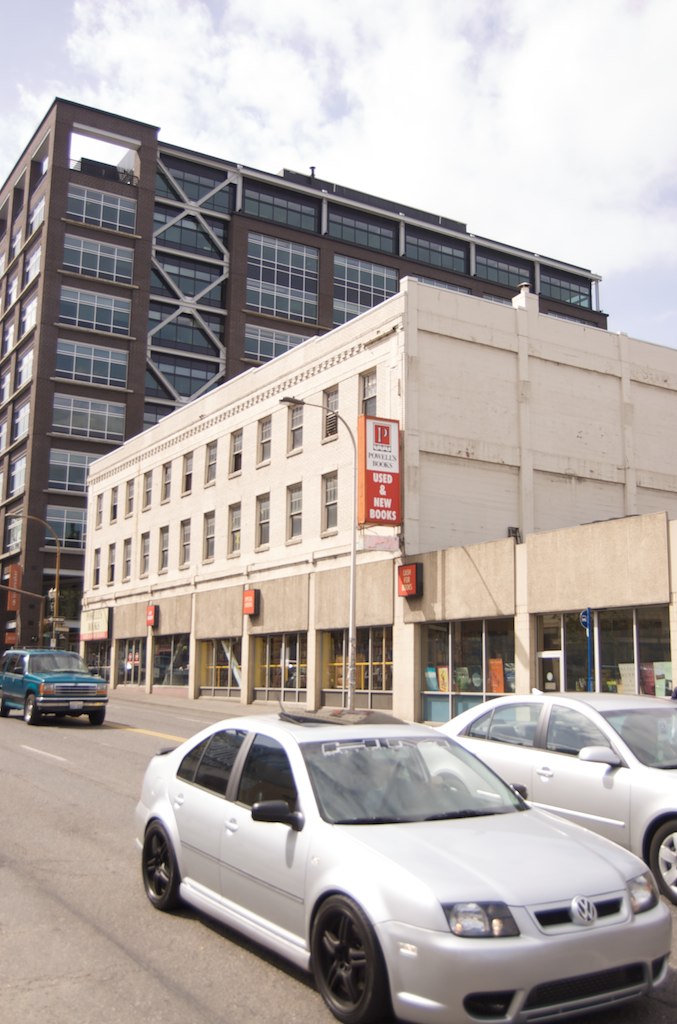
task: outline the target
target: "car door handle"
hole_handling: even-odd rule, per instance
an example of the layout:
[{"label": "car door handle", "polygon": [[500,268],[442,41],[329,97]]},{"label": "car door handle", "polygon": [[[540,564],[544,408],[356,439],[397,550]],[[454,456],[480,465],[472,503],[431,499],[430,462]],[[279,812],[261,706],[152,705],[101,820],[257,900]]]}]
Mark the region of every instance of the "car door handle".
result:
[{"label": "car door handle", "polygon": [[541,779],[546,779],[554,777],[554,773],[552,769],[546,766],[536,769],[536,773]]},{"label": "car door handle", "polygon": [[237,820],[232,818],[225,822],[224,826],[226,831],[230,834],[236,833],[239,828],[239,824]]},{"label": "car door handle", "polygon": [[185,797],[182,793],[178,793],[175,797],[173,802],[175,807],[180,807],[183,805]]}]

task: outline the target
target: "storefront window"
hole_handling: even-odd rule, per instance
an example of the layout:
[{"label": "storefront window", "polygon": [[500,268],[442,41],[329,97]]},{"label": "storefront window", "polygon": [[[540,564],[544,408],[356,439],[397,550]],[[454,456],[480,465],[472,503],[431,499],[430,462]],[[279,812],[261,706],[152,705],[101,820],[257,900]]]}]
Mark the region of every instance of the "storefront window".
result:
[{"label": "storefront window", "polygon": [[145,685],[146,647],[146,637],[128,638],[118,643],[118,656],[117,667],[118,685]]},{"label": "storefront window", "polygon": [[199,679],[205,683],[200,686],[200,695],[223,696],[239,696],[241,688],[241,637],[209,640],[198,644]]},{"label": "storefront window", "polygon": [[177,634],[157,637],[154,646],[153,671],[153,685],[183,686],[187,685],[189,673],[189,634]]},{"label": "storefront window", "polygon": [[[385,710],[392,708],[392,627],[357,628],[356,635],[355,693],[355,707]],[[348,630],[335,630],[322,633],[322,675],[323,703],[328,706],[342,706],[345,702],[348,680]]]},{"label": "storefront window", "polygon": [[512,617],[487,620],[468,620],[450,623],[430,623],[424,628],[423,647],[424,669],[424,690],[422,702],[422,717],[424,721],[442,722],[494,694],[515,692],[514,625]]},{"label": "storefront window", "polygon": [[619,692],[636,693],[635,672],[633,609],[615,609],[597,612],[597,624],[599,639],[599,689],[603,692]]},{"label": "storefront window", "polygon": [[670,645],[669,612],[667,605],[659,607],[645,607],[637,609],[637,620],[639,679],[640,692],[658,696],[671,696],[673,685]]},{"label": "storefront window", "polygon": [[307,659],[307,637],[305,633],[273,634],[255,637],[254,682],[256,700],[267,700],[306,701]]}]

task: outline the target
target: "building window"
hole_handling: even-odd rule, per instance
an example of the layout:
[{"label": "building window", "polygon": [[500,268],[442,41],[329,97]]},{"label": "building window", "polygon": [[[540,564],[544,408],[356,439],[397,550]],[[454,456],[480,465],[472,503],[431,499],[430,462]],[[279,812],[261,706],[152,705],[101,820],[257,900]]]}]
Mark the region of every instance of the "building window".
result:
[{"label": "building window", "polygon": [[257,497],[256,502],[256,544],[257,548],[268,546],[270,538],[270,494],[264,494]]},{"label": "building window", "polygon": [[134,506],[134,480],[132,479],[127,481],[126,486],[125,513],[126,516],[130,516],[133,514]]},{"label": "building window", "polygon": [[205,462],[205,485],[213,483],[216,479],[218,442],[214,441],[206,445]]},{"label": "building window", "polygon": [[540,275],[540,295],[586,309],[592,309],[591,284],[589,280],[576,278],[572,276],[558,274],[549,269],[542,268]]},{"label": "building window", "polygon": [[[48,506],[46,520],[58,538],[62,549],[84,551],[86,542],[86,510],[83,508]],[[47,531],[45,538],[45,544],[49,546],[56,546],[55,539],[51,531]]]},{"label": "building window", "polygon": [[521,260],[516,257],[510,258],[490,250],[477,249],[475,273],[477,278],[515,289],[516,292],[522,283],[529,283],[533,288],[534,270],[533,264],[525,260]]},{"label": "building window", "polygon": [[272,417],[268,416],[258,421],[257,463],[262,464],[270,461],[271,454],[272,432]]},{"label": "building window", "polygon": [[123,580],[129,580],[131,577],[132,551],[132,542],[131,538],[126,538],[123,543]]},{"label": "building window", "polygon": [[25,287],[39,275],[41,263],[41,246],[36,246],[26,257],[24,265],[24,272],[23,285]]},{"label": "building window", "polygon": [[292,320],[316,323],[318,315],[318,292],[319,254],[318,249],[250,232],[248,244],[247,281],[247,307],[257,312]]},{"label": "building window", "polygon": [[322,498],[323,502],[322,519],[322,528],[323,532],[335,531],[337,527],[338,477],[337,472],[332,472],[327,474],[322,477]]},{"label": "building window", "polygon": [[16,408],[13,417],[13,441],[19,440],[27,435],[29,431],[30,411],[30,402],[26,402]]},{"label": "building window", "polygon": [[45,196],[42,196],[31,210],[29,217],[29,236],[33,234],[44,221],[45,211]]},{"label": "building window", "polygon": [[133,279],[133,269],[134,253],[131,248],[121,247],[66,234],[64,245],[64,268],[79,274],[122,283],[131,283]]},{"label": "building window", "polygon": [[2,350],[2,356],[6,355],[12,351],[16,342],[16,323],[12,320],[4,325],[3,331]]},{"label": "building window", "polygon": [[338,436],[338,412],[339,398],[338,387],[334,387],[323,391],[324,419],[323,434],[324,440]]},{"label": "building window", "polygon": [[103,521],[103,493],[96,494],[95,526],[97,528],[101,528]]},{"label": "building window", "polygon": [[35,327],[37,322],[37,308],[38,304],[37,295],[26,302],[22,302],[21,308],[20,325],[20,336],[22,337]]},{"label": "building window", "polygon": [[173,199],[186,197],[190,203],[198,205],[203,208],[225,213],[231,212],[233,208],[232,193],[232,185],[228,184],[226,171],[176,158],[163,153],[161,162],[162,173],[156,183],[157,192]]},{"label": "building window", "polygon": [[134,233],[136,225],[136,200],[88,188],[84,188],[74,184],[69,184],[67,202],[67,217],[73,220],[126,233]]},{"label": "building window", "polygon": [[92,579],[93,587],[97,587],[100,585],[101,563],[101,550],[98,548],[94,550],[93,560]]},{"label": "building window", "polygon": [[208,256],[217,259],[222,257],[223,249],[227,242],[227,226],[228,222],[202,216],[199,221],[196,217],[182,214],[174,207],[166,207],[160,204],[156,204],[153,217],[155,234],[156,248],[168,249]]},{"label": "building window", "polygon": [[361,414],[369,416],[376,416],[376,389],[377,383],[376,370],[372,370],[360,375],[361,405]]},{"label": "building window", "polygon": [[301,334],[278,330],[251,324],[246,324],[245,329],[244,352],[245,358],[261,363],[265,362],[292,349],[305,340],[309,336]]},{"label": "building window", "polygon": [[17,517],[5,518],[6,543],[5,548],[8,553],[13,553],[21,549],[23,520]]},{"label": "building window", "polygon": [[145,532],[141,534],[140,552],[139,550],[139,568],[140,576],[144,577],[148,575],[150,566],[150,532]]},{"label": "building window", "polygon": [[184,567],[190,564],[191,525],[191,520],[183,520],[180,524],[180,565]]},{"label": "building window", "polygon": [[221,638],[197,643],[202,671],[201,676],[207,684],[200,687],[201,695],[218,695],[239,697],[241,693],[241,651],[242,645],[240,636],[235,638]]},{"label": "building window", "polygon": [[86,492],[88,468],[98,456],[71,451],[52,449],[50,455],[48,485],[50,489],[83,493]]},{"label": "building window", "polygon": [[118,515],[118,486],[111,487],[110,498],[110,522],[112,523],[116,522]]},{"label": "building window", "polygon": [[169,500],[171,495],[171,482],[172,464],[171,463],[165,463],[162,467],[161,494],[161,502],[165,502]]},{"label": "building window", "polygon": [[174,286],[179,296],[194,300],[198,303],[223,308],[223,282],[226,276],[222,260],[217,263],[203,263],[189,258],[173,255],[156,253],[155,260],[157,265]]},{"label": "building window", "polygon": [[240,429],[231,434],[230,455],[230,467],[229,471],[231,475],[242,472],[243,431]]},{"label": "building window", "polygon": [[287,540],[300,540],[302,532],[302,484],[298,483],[287,487]]},{"label": "building window", "polygon": [[289,429],[288,444],[288,451],[291,452],[301,449],[303,441],[303,405],[292,405],[288,411],[288,425]]},{"label": "building window", "polygon": [[260,700],[274,699],[305,700],[307,673],[307,635],[303,633],[286,633],[281,634],[271,634],[255,637],[255,675],[254,679],[255,699]]},{"label": "building window", "polygon": [[468,248],[464,243],[432,234],[421,233],[407,228],[405,246],[405,254],[407,258],[441,269],[467,275],[469,271]]},{"label": "building window", "polygon": [[493,619],[430,623],[423,630],[423,679],[422,716],[425,721],[442,722],[494,694],[515,692],[515,658],[514,621],[510,617]]},{"label": "building window", "polygon": [[54,397],[53,428],[55,432],[75,436],[82,436],[96,439],[120,442],[124,439],[125,417],[125,406],[121,404],[78,398],[56,393]]},{"label": "building window", "polygon": [[184,455],[183,460],[182,485],[182,494],[189,494],[192,490],[193,462],[193,452]]},{"label": "building window", "polygon": [[17,388],[22,387],[25,383],[29,382],[32,376],[34,353],[32,348],[19,356],[17,364]]},{"label": "building window", "polygon": [[65,287],[61,287],[60,322],[86,329],[121,335],[129,335],[131,311],[131,301],[128,299]]},{"label": "building window", "polygon": [[152,499],[152,489],[153,471],[151,470],[145,472],[143,476],[143,503],[142,507],[144,511],[151,507]]},{"label": "building window", "polygon": [[328,236],[352,244],[378,250],[387,253],[395,253],[400,225],[337,207],[330,207],[328,215]]},{"label": "building window", "polygon": [[213,561],[215,554],[215,512],[214,510],[204,513],[203,520],[203,561]]},{"label": "building window", "polygon": [[398,289],[398,273],[395,269],[336,254],[334,260],[334,292],[333,321],[334,325],[340,325],[395,294]]},{"label": "building window", "polygon": [[158,565],[158,571],[162,572],[167,570],[169,565],[169,526],[160,527],[159,534]]},{"label": "building window", "polygon": [[25,487],[26,465],[27,460],[25,453],[10,460],[9,485],[9,491],[8,496],[12,497],[22,492]]},{"label": "building window", "polygon": [[[387,626],[358,629],[356,639],[356,671],[355,684],[357,705],[361,707],[387,709],[392,706],[392,628]],[[347,630],[333,630],[321,634],[322,652],[322,684],[324,691],[342,690],[347,681],[349,655]],[[337,703],[337,697],[327,694],[327,704]]]},{"label": "building window", "polygon": [[311,199],[305,200],[294,194],[267,188],[251,182],[246,182],[244,187],[243,212],[252,216],[308,231],[317,232],[319,223],[319,204]]},{"label": "building window", "polygon": [[108,545],[108,559],[107,580],[108,584],[114,583],[115,577],[116,544],[113,543]]},{"label": "building window", "polygon": [[228,525],[228,555],[239,555],[241,548],[241,505],[238,503],[230,506],[229,510]]}]

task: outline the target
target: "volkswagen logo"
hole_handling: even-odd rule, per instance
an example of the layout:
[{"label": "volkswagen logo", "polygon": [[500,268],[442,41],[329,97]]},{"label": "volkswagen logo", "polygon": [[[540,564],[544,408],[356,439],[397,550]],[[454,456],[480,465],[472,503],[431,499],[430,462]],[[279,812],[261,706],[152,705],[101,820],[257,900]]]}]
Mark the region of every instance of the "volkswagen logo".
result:
[{"label": "volkswagen logo", "polygon": [[577,924],[586,926],[594,923],[597,919],[597,910],[595,904],[588,897],[580,896],[576,896],[572,901],[570,909],[572,921]]}]

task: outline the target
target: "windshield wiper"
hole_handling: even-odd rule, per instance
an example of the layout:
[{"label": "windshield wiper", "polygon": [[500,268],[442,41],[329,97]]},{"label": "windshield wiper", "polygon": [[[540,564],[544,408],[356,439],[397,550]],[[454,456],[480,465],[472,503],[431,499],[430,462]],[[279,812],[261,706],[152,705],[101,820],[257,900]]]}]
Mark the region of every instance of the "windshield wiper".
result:
[{"label": "windshield wiper", "polygon": [[409,822],[415,819],[386,816],[376,816],[372,817],[367,817],[351,818],[335,820],[332,824],[341,825],[360,825],[383,824],[387,824]]}]

